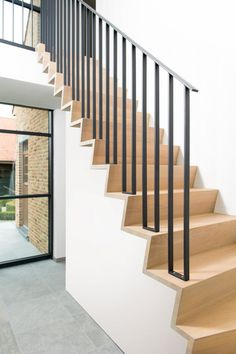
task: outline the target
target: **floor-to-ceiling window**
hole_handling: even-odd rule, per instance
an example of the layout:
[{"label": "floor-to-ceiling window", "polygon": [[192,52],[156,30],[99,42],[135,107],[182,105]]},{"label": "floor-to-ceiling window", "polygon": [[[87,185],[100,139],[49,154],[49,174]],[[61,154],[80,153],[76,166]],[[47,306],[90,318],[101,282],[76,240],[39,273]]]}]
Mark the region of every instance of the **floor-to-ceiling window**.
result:
[{"label": "floor-to-ceiling window", "polygon": [[52,143],[53,145],[52,125],[53,119],[51,111],[20,106],[0,105],[0,266],[12,263],[44,258],[52,255]]}]

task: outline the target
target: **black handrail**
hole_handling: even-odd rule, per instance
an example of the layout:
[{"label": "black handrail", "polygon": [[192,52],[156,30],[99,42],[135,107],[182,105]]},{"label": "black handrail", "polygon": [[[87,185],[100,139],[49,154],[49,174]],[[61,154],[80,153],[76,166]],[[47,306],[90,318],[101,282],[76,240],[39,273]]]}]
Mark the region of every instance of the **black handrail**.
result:
[{"label": "black handrail", "polygon": [[[137,191],[137,123],[142,124],[142,227],[152,232],[161,232],[161,222],[163,210],[161,206],[160,179],[161,168],[160,121],[160,80],[159,76],[160,68],[168,74],[168,103],[169,110],[168,151],[168,270],[170,274],[186,281],[190,278],[190,266],[189,262],[190,252],[190,232],[189,228],[190,210],[190,111],[190,91],[198,92],[197,89],[152,55],[92,8],[82,0],[42,0],[41,31],[41,40],[46,46],[46,50],[51,53],[51,60],[57,62],[57,70],[64,74],[64,84],[72,87],[72,99],[81,102],[81,118],[92,118],[92,138],[97,139],[103,139],[105,143],[104,157],[104,163],[121,164],[122,174],[122,193],[135,195]],[[182,84],[184,89],[184,154],[183,251],[183,274],[174,270],[174,166],[175,162],[174,139],[174,115],[175,111],[174,96],[174,84],[175,80]],[[150,163],[150,152],[148,136],[147,98],[150,88],[148,84],[148,59],[153,65],[154,87],[150,87],[154,94],[154,159]],[[141,52],[142,56],[142,123],[137,118],[137,76],[138,72],[137,63],[137,51]],[[131,46],[131,110],[128,106],[127,93],[128,72],[127,67],[127,53],[129,49],[128,42]],[[148,166],[152,162],[154,167],[153,184],[154,194],[150,194],[148,188]],[[118,97],[118,59],[119,53],[122,74],[121,97]],[[110,83],[110,68],[113,63],[113,84]],[[118,35],[122,42],[121,54],[118,49]],[[122,123],[122,130],[118,132],[118,122]],[[131,145],[130,156],[127,155],[129,142]],[[112,47],[113,61],[109,60]],[[150,202],[153,202],[153,213],[150,209]],[[110,96],[111,91],[113,95],[111,105]],[[126,132],[129,128],[130,136]],[[117,145],[121,143],[121,150]],[[103,72],[103,63],[106,68]],[[113,40],[113,46],[109,44]],[[103,85],[105,78],[105,90]]]},{"label": "black handrail", "polygon": [[171,75],[185,86],[189,88],[191,91],[198,92],[198,89],[197,89],[192,85],[175,72],[158,59],[141,46],[132,39],[113,24],[82,0],[77,0],[82,4],[99,18],[103,21],[110,27],[114,30],[143,53],[150,59]]}]

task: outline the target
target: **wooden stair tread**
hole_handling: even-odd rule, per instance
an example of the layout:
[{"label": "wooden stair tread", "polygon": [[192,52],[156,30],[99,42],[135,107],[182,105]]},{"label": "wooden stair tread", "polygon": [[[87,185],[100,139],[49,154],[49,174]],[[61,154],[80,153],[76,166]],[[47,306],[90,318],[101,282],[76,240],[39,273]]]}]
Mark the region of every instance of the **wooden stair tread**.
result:
[{"label": "wooden stair tread", "polygon": [[[180,329],[185,331],[188,335],[195,339],[197,339],[218,334],[223,332],[228,331],[236,330],[236,291],[207,306],[207,310],[206,308],[199,311],[193,316],[190,316],[189,319],[185,319],[184,324],[178,325]],[[234,259],[236,260],[236,255]]]},{"label": "wooden stair tread", "polygon": [[[191,270],[190,277],[190,281],[186,282],[174,277],[167,273],[167,264],[160,265],[160,266],[149,269],[146,272],[151,276],[162,281],[170,286],[178,289],[181,288],[186,288],[194,285],[200,282],[216,276],[224,272],[234,269],[236,266],[236,243],[233,244],[198,254],[190,257]],[[177,260],[175,263],[175,271],[182,272],[182,266],[183,260]]]},{"label": "wooden stair tread", "polygon": [[[218,224],[226,222],[236,221],[236,217],[223,214],[215,213],[208,213],[206,214],[190,215],[190,229],[198,228],[201,227]],[[142,225],[134,225],[124,226],[124,230],[134,234],[141,235],[148,237],[152,237],[156,235],[167,234],[168,230],[168,220],[161,220],[160,225],[160,232],[154,232],[143,229]],[[183,218],[174,218],[174,232],[181,231],[183,230]],[[153,227],[154,226],[152,222],[148,226]]]},{"label": "wooden stair tread", "polygon": [[[117,192],[107,193],[107,196],[116,198],[123,199],[128,197],[132,198],[133,197],[142,196],[142,191],[137,191],[136,195],[132,195],[124,194],[120,192]],[[215,191],[215,189],[205,188],[191,188],[190,191],[190,193],[196,193],[204,191]],[[183,189],[174,189],[174,194],[181,194],[183,193]],[[168,190],[161,190],[159,195],[163,195],[168,194]],[[154,195],[154,191],[148,191],[147,194],[152,196]]]}]

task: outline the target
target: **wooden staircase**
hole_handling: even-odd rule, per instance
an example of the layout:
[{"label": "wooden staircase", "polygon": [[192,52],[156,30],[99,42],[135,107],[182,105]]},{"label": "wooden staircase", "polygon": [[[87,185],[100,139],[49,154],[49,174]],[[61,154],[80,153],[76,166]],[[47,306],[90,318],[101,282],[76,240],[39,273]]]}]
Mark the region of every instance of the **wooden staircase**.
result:
[{"label": "wooden staircase", "polygon": [[[167,196],[167,173],[168,153],[166,145],[161,144],[160,149],[161,159],[160,174],[160,208],[161,230],[157,233],[142,229],[142,165],[141,137],[142,129],[140,123],[141,119],[137,119],[137,195],[122,194],[121,139],[121,89],[118,89],[118,164],[110,164],[106,188],[106,197],[124,199],[124,209],[122,227],[125,232],[147,239],[147,246],[143,271],[147,275],[158,281],[162,282],[177,291],[176,301],[173,316],[172,326],[188,340],[187,354],[236,354],[236,217],[214,213],[218,191],[214,189],[204,189],[194,188],[194,184],[197,168],[193,165],[190,170],[190,226],[191,256],[190,260],[191,268],[190,281],[185,282],[168,274],[167,256],[168,252],[167,243]],[[61,109],[70,112],[71,127],[81,128],[81,146],[91,146],[93,150],[92,165],[96,168],[105,164],[105,139],[92,139],[92,119],[88,119],[81,116],[81,102],[72,100],[72,88],[63,85],[63,74],[56,72],[56,63],[50,60],[50,53],[45,52],[44,44],[39,44],[37,48],[38,62],[42,64],[44,73],[48,73],[48,82],[54,85],[54,96],[61,96]],[[180,147],[176,146],[174,152],[174,216],[175,270],[182,273],[183,253],[182,243],[183,237],[183,166],[176,164]],[[153,128],[148,126],[148,174],[149,178],[148,187],[148,219],[151,227],[154,219],[153,202],[154,176],[153,153],[154,133]],[[131,147],[128,143],[127,150],[127,189],[131,188]],[[127,137],[131,135],[131,101],[127,99]],[[111,152],[113,147],[112,124],[110,132]],[[161,141],[164,133],[161,128],[160,133]],[[141,113],[137,112],[137,118]]]}]

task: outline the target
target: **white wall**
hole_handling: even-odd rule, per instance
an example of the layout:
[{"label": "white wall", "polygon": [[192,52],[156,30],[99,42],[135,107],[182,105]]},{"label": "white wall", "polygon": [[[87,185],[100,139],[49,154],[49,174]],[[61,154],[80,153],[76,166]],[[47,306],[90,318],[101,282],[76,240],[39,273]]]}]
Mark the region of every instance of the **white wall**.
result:
[{"label": "white wall", "polygon": [[175,301],[175,291],[152,279],[143,273],[146,240],[121,231],[121,224],[124,205],[124,201],[110,198],[104,196],[107,170],[91,168],[92,152],[92,147],[80,147],[80,129],[71,129],[69,122],[66,133],[66,221],[66,289],[107,333],[126,354],[184,354],[186,349],[186,340],[171,328],[172,313]]},{"label": "white wall", "polygon": [[66,183],[65,176],[65,137],[66,117],[66,113],[59,110],[55,110],[54,113],[54,253],[54,259],[60,259],[65,257],[65,202],[66,204],[65,195],[65,187]]},{"label": "white wall", "polygon": [[[140,0],[121,0],[117,1],[103,0],[97,0],[97,11],[106,17],[163,62],[198,88],[200,93],[192,93],[191,130],[192,137],[191,144],[191,163],[198,165],[200,172],[197,179],[197,185],[218,188],[220,192],[217,205],[218,211],[236,214],[236,191],[235,187],[236,171],[235,157],[236,145],[235,135],[236,131],[236,106],[235,102],[236,94],[235,86],[236,76],[236,56],[235,35],[236,31],[235,14],[235,1],[231,0],[225,2],[218,0],[201,1],[185,0],[149,0],[145,2]],[[161,121],[163,127],[167,127],[166,116],[167,106],[164,98]],[[180,111],[176,116],[176,129],[180,134]],[[177,134],[177,143],[181,143],[182,136]],[[166,93],[167,88],[164,82],[161,89]],[[179,95],[176,101],[183,100]]]}]

